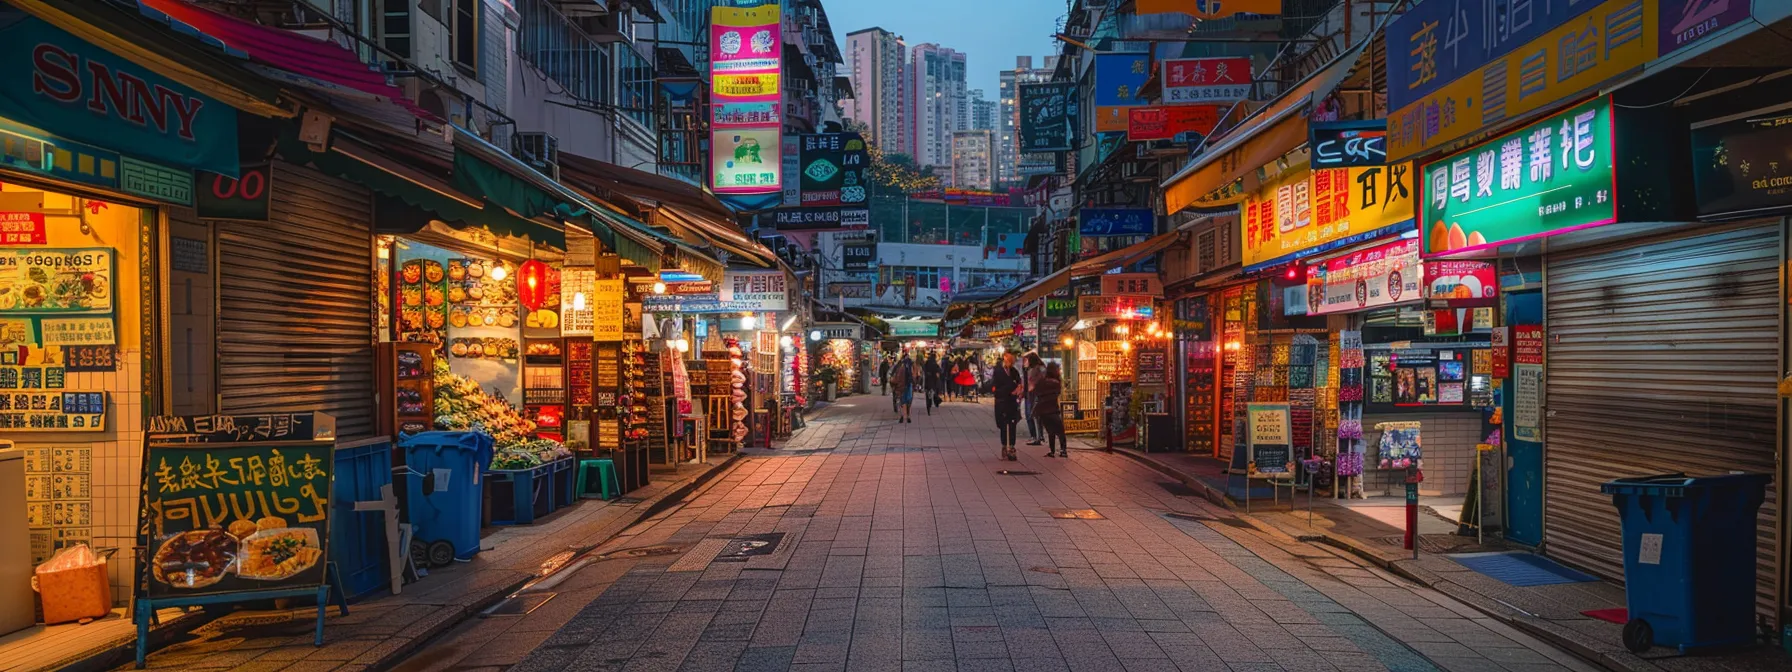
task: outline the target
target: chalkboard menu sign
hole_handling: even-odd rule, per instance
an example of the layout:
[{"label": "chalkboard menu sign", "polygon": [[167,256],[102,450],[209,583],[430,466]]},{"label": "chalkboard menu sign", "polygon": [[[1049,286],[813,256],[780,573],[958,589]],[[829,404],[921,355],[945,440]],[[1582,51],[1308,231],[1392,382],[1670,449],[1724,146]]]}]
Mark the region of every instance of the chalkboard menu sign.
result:
[{"label": "chalkboard menu sign", "polygon": [[1278,474],[1288,472],[1288,466],[1292,459],[1292,439],[1289,404],[1284,403],[1250,403],[1248,407],[1248,423],[1247,428],[1250,451],[1249,469],[1255,473]]},{"label": "chalkboard menu sign", "polygon": [[167,416],[150,418],[142,469],[138,542],[145,548],[141,578],[151,599],[308,587],[325,583],[336,421],[326,414],[302,412],[255,415]]}]

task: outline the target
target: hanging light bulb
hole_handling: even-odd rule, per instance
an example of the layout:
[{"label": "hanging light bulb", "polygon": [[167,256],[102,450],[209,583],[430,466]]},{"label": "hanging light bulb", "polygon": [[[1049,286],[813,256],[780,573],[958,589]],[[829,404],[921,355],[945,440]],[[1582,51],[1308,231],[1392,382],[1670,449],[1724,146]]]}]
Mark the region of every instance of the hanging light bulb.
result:
[{"label": "hanging light bulb", "polygon": [[782,348],[792,348],[794,345],[794,341],[790,335],[786,334],[781,336],[779,342]]},{"label": "hanging light bulb", "polygon": [[1122,341],[1122,350],[1128,352],[1132,349],[1132,345],[1131,341]]},{"label": "hanging light bulb", "polygon": [[741,326],[742,330],[754,330],[756,327],[756,319],[750,312],[741,318]]},{"label": "hanging light bulb", "polygon": [[490,275],[493,280],[502,281],[508,276],[508,271],[502,262],[496,262],[490,272]]},{"label": "hanging light bulb", "polygon": [[675,343],[676,349],[681,353],[689,352],[690,344],[687,338],[679,338]]},{"label": "hanging light bulb", "polygon": [[652,292],[657,295],[664,294],[667,288],[666,284],[661,281],[656,281],[652,286]]},{"label": "hanging light bulb", "polygon": [[585,310],[587,298],[583,292],[575,292],[572,302],[572,306],[574,310]]},{"label": "hanging light bulb", "polygon": [[1065,348],[1069,348],[1074,347],[1075,343],[1075,338],[1070,336],[1066,336],[1061,340]]}]

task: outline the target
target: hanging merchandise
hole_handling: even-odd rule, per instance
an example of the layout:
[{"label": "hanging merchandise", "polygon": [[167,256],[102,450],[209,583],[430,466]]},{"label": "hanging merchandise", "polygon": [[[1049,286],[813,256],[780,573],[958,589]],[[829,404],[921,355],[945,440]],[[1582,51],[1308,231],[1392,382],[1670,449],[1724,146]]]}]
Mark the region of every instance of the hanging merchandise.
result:
[{"label": "hanging merchandise", "polygon": [[1408,422],[1389,422],[1379,423],[1374,427],[1382,432],[1379,449],[1379,467],[1384,470],[1418,468],[1422,468],[1421,433],[1421,423],[1416,421]]},{"label": "hanging merchandise", "polygon": [[745,404],[747,396],[745,387],[746,376],[742,366],[743,352],[738,338],[730,336],[725,338],[725,345],[731,367],[729,380],[731,404],[729,416],[731,422],[730,429],[731,440],[739,447],[749,433],[745,420],[750,415]]}]

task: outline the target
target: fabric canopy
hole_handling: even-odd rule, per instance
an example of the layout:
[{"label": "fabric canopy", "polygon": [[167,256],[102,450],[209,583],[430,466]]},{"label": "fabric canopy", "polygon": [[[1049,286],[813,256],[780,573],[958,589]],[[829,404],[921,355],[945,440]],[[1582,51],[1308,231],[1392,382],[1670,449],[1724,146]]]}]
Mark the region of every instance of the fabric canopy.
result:
[{"label": "fabric canopy", "polygon": [[137,0],[140,11],[147,16],[167,22],[178,31],[192,34],[206,41],[221,45],[226,53],[299,77],[360,92],[395,104],[422,118],[439,122],[438,117],[424,110],[404,96],[404,92],[388,82],[384,73],[363,62],[352,52],[338,44],[295,32],[250,22],[181,0]]},{"label": "fabric canopy", "polygon": [[1102,274],[1110,270],[1133,264],[1165,249],[1176,243],[1182,234],[1181,231],[1173,231],[1153,237],[1142,242],[1089,259],[1075,263],[1070,269],[1072,277],[1083,277]]}]

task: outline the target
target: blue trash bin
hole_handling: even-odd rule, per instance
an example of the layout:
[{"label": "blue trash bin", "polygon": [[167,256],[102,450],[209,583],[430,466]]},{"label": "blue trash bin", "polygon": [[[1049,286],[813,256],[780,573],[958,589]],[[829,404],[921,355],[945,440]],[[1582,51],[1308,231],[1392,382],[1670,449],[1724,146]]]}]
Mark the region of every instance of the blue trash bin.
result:
[{"label": "blue trash bin", "polygon": [[[490,435],[478,432],[424,432],[401,437],[399,445],[405,456],[406,478],[406,514],[414,527],[413,560],[435,566],[447,565],[457,559],[470,559],[479,552],[482,502],[482,477],[493,457],[493,440]],[[418,558],[415,550],[421,547],[426,553]]]},{"label": "blue trash bin", "polygon": [[1678,473],[1619,479],[1602,484],[1601,492],[1611,495],[1621,520],[1628,619],[1623,635],[1625,647],[1636,653],[1657,645],[1686,650],[1751,644],[1757,637],[1755,617],[1757,513],[1772,477],[1765,474],[1738,474],[1695,478]]}]

